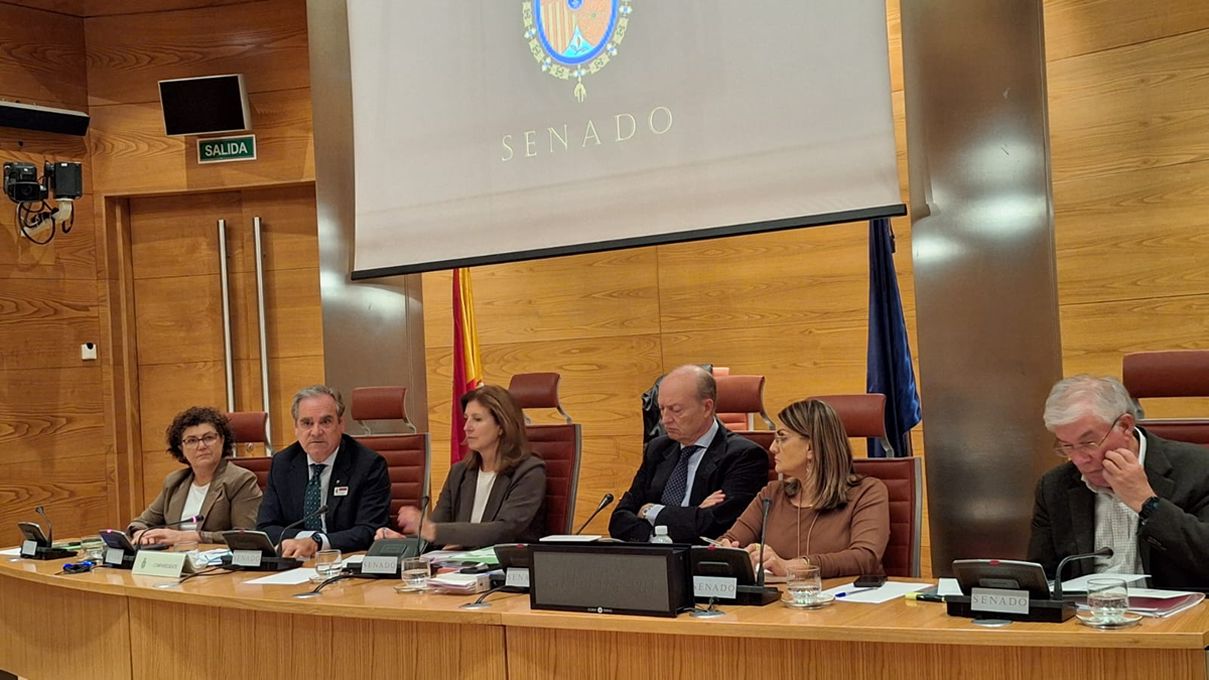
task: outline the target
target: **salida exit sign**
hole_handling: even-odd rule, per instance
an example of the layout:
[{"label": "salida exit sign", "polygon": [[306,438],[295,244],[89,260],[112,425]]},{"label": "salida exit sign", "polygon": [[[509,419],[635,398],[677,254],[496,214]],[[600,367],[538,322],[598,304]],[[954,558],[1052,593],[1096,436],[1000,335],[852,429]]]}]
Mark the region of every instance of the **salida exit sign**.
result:
[{"label": "salida exit sign", "polygon": [[198,139],[198,160],[200,164],[251,160],[256,160],[255,135],[242,135],[217,138]]}]

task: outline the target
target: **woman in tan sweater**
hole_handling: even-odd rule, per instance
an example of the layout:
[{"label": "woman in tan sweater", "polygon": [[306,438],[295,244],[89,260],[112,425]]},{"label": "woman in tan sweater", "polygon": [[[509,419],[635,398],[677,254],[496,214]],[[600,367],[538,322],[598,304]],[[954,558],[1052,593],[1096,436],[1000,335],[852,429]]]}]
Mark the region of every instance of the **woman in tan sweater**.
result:
[{"label": "woman in tan sweater", "polygon": [[721,540],[726,546],[746,548],[754,567],[759,560],[762,507],[765,498],[770,501],[764,558],[765,569],[776,575],[784,575],[790,563],[806,561],[819,567],[823,578],[882,572],[881,560],[889,538],[889,505],[887,487],[879,480],[854,474],[851,450],[843,424],[833,409],[821,400],[804,400],[789,405],[777,415],[780,422],[772,448],[776,471],[784,477],[765,486]]}]

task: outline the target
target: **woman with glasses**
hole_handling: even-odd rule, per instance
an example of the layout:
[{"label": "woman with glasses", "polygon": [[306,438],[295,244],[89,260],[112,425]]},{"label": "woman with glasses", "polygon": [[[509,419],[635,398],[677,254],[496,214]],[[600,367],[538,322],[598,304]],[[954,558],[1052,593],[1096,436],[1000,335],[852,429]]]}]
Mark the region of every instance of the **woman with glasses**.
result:
[{"label": "woman with glasses", "polygon": [[764,500],[770,500],[763,557],[765,569],[775,575],[786,575],[789,566],[806,562],[819,567],[821,578],[882,573],[882,559],[890,534],[888,490],[880,480],[855,474],[847,434],[836,412],[827,404],[816,399],[792,403],[777,415],[781,424],[771,448],[777,472],[784,478],[766,485],[721,540],[724,546],[746,548],[754,566],[758,564]]},{"label": "woman with glasses", "polygon": [[[167,452],[186,467],[168,474],[160,493],[147,509],[127,527],[136,544],[223,543],[221,532],[233,529],[255,529],[262,494],[252,471],[229,463],[227,459],[234,455],[233,437],[226,417],[214,408],[192,407],[177,415],[167,430]],[[188,518],[201,516],[201,521],[190,523]]]}]

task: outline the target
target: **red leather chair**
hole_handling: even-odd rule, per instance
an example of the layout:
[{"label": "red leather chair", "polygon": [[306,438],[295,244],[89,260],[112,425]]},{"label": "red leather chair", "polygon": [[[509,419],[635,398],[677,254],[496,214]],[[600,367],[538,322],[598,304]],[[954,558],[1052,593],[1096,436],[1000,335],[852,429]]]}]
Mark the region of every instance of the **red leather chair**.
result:
[{"label": "red leather chair", "polygon": [[[250,411],[246,412],[230,412],[226,414],[233,437],[237,457],[232,459],[233,463],[250,470],[256,474],[259,487],[263,490],[267,485],[273,450],[268,440],[268,413],[263,411]],[[239,447],[242,443],[249,451],[256,444],[262,444],[266,455],[239,456]]]},{"label": "red leather chair", "polygon": [[[1209,350],[1169,350],[1131,353],[1123,357],[1123,383],[1134,399],[1184,397],[1209,397]],[[1138,424],[1159,437],[1209,446],[1209,418],[1142,418]]]},{"label": "red leather chair", "polygon": [[[362,424],[367,433],[351,435],[359,442],[383,456],[387,463],[391,486],[390,516],[392,524],[400,508],[406,505],[420,507],[428,493],[431,465],[430,434],[415,432],[415,427],[407,418],[405,410],[406,388],[400,386],[356,387],[351,393],[350,417]],[[371,433],[363,420],[400,420],[413,432],[401,433]]]},{"label": "red leather chair", "polygon": [[885,427],[885,396],[879,393],[861,394],[815,396],[811,398],[825,402],[835,410],[850,438],[874,438],[879,440],[887,457],[896,455],[889,443]]},{"label": "red leather chair", "polygon": [[754,430],[754,415],[759,415],[765,427],[770,430],[775,429],[773,422],[766,412],[763,403],[763,391],[766,377],[759,375],[740,375],[718,374],[719,368],[715,367],[715,379],[717,386],[717,398],[715,407],[718,417],[727,428],[737,432]]},{"label": "red leather chair", "polygon": [[545,461],[547,478],[546,513],[547,534],[571,534],[574,530],[575,509],[582,452],[582,427],[573,422],[561,405],[558,395],[559,374],[550,372],[517,374],[512,377],[508,389],[522,409],[545,408],[555,409],[567,422],[560,424],[530,424],[526,415],[526,435],[533,452]]},{"label": "red leather chair", "polygon": [[883,568],[888,576],[915,577],[920,576],[920,558],[922,523],[922,474],[920,457],[900,457],[896,458],[854,458],[854,466],[856,473],[880,479],[886,485],[889,497],[890,533],[889,540],[882,559]]}]

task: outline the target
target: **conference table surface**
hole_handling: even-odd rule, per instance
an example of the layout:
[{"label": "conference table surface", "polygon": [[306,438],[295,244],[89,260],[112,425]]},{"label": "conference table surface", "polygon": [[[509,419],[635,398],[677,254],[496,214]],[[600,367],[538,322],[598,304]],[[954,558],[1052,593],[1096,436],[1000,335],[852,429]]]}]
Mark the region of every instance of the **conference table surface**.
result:
[{"label": "conference table surface", "polygon": [[763,607],[720,605],[725,614],[716,618],[672,618],[530,610],[528,595],[500,593],[489,595],[490,609],[460,609],[477,596],[395,592],[396,580],[353,579],[330,584],[317,599],[294,598],[312,585],[249,585],[265,573],[241,572],[199,576],[183,582],[103,568],[82,574],[59,574],[63,561],[38,561],[1,557],[0,566],[0,669],[34,680],[86,673],[93,678],[163,678],[166,668],[179,669],[174,676],[208,678],[238,671],[236,677],[457,677],[482,678],[637,677],[870,677],[931,678],[966,677],[1108,678],[1163,677],[1207,679],[1205,647],[1209,644],[1209,607],[1203,603],[1168,619],[1145,618],[1137,627],[1108,631],[1089,629],[1073,619],[1063,624],[1016,623],[1000,628],[986,628],[946,614],[944,604],[898,600],[876,605],[841,601],[819,610],[801,611],[774,604]]}]

